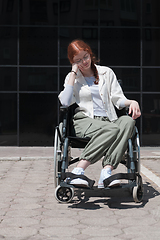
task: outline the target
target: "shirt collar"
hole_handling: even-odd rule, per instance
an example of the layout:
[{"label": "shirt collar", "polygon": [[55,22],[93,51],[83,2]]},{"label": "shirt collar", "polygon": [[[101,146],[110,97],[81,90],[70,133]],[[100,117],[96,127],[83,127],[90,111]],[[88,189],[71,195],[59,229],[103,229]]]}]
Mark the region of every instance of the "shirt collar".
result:
[{"label": "shirt collar", "polygon": [[[79,69],[78,68],[77,76],[76,77],[77,81],[81,83],[83,85],[87,85],[87,83],[83,75]],[[98,71],[98,74],[101,75],[105,74],[107,72],[107,68],[99,65],[95,65]]]}]

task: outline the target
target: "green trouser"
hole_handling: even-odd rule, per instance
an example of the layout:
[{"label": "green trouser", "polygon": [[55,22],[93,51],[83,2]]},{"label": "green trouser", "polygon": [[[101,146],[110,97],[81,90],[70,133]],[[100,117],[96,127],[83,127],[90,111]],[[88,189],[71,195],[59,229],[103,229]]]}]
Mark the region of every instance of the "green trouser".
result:
[{"label": "green trouser", "polygon": [[104,156],[102,163],[102,166],[111,165],[115,169],[121,161],[123,155],[127,148],[128,139],[131,138],[134,130],[135,122],[131,117],[127,116],[122,116],[115,121],[111,123],[107,117],[99,117],[95,116],[94,119],[87,117],[83,112],[79,112],[74,115],[73,122],[74,130],[77,137],[89,137],[90,140],[85,147],[80,157],[80,160],[85,160],[89,161],[93,164],[99,160]]}]

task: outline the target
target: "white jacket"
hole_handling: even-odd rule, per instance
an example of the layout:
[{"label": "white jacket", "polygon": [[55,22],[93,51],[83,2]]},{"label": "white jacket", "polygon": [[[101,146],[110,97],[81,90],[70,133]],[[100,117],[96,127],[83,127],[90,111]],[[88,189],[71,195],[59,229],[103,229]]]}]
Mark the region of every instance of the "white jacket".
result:
[{"label": "white jacket", "polygon": [[[97,71],[98,69],[99,79],[99,92],[103,102],[108,117],[110,121],[114,121],[118,118],[114,107],[115,106],[119,109],[121,109],[120,105],[124,104],[124,103],[127,99],[124,95],[122,90],[113,71],[113,70],[108,67],[107,67],[96,65]],[[71,103],[72,104],[76,102],[82,110],[86,116],[93,118],[94,117],[93,108],[93,104],[91,92],[89,87],[85,79],[80,71],[78,70],[73,88],[73,95]],[[66,76],[64,86],[65,87],[69,79],[70,73]],[[61,102],[61,97],[63,93],[63,90],[59,95],[59,98]]]}]

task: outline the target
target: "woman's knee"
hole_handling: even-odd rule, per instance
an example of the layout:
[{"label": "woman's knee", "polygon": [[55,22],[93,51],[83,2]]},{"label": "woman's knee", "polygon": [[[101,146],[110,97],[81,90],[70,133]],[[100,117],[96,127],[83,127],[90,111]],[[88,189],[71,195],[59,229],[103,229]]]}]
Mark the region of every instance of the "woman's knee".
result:
[{"label": "woman's knee", "polygon": [[133,128],[135,125],[135,120],[132,119],[132,117],[125,115],[123,117],[122,115],[119,119],[123,125],[129,127],[129,128]]}]

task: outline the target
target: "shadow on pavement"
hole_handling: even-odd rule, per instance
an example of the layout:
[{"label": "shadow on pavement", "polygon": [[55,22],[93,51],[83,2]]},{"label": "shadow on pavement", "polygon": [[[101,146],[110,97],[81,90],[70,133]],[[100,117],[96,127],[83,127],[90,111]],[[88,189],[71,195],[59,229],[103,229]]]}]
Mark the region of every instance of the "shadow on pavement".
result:
[{"label": "shadow on pavement", "polygon": [[[135,203],[133,199],[132,194],[129,190],[130,189],[123,188],[125,189],[120,189],[116,188],[116,189],[99,190],[97,189],[93,190],[79,191],[75,191],[75,197],[68,207],[69,208],[75,208],[91,210],[96,210],[104,207],[103,206],[102,204],[106,205],[110,208],[115,209],[125,209],[138,208],[142,208],[148,203],[150,199],[154,198],[160,195],[160,192],[153,188],[149,182],[147,182],[143,184],[144,189],[144,193],[142,202],[138,203]],[[96,200],[93,200],[94,197],[96,197]]]}]

